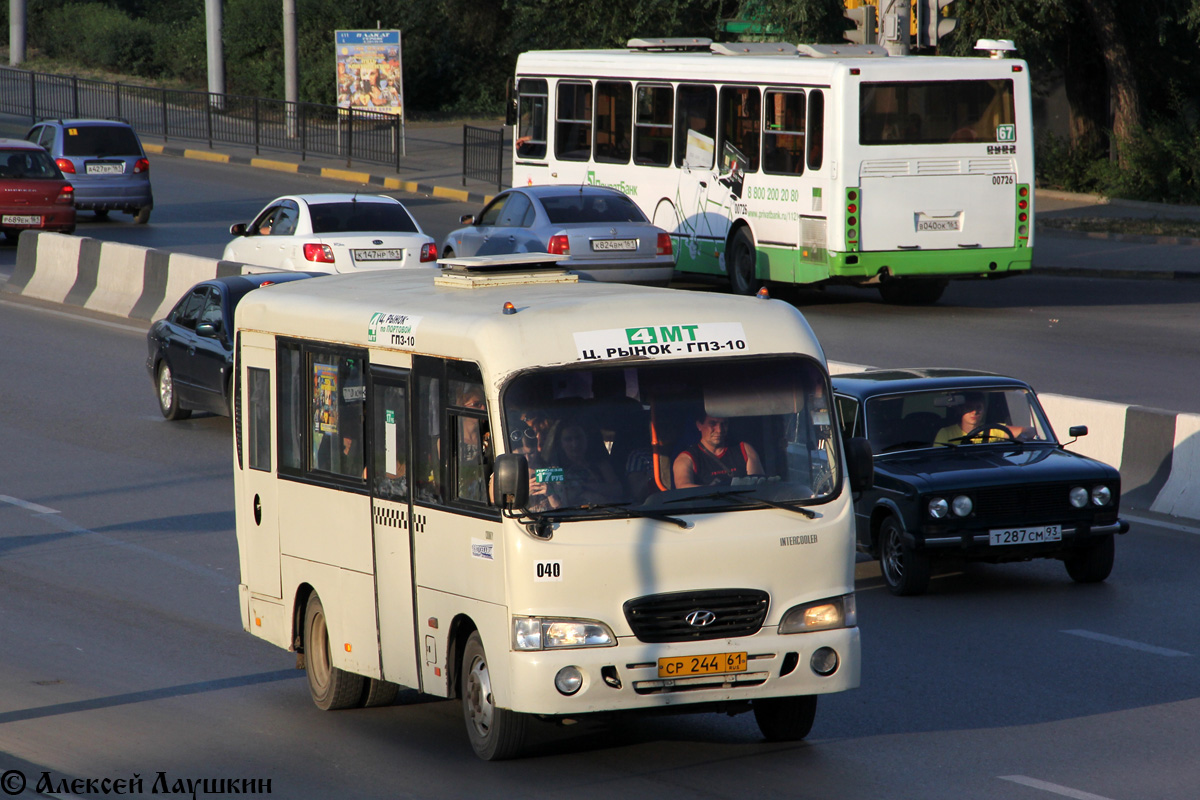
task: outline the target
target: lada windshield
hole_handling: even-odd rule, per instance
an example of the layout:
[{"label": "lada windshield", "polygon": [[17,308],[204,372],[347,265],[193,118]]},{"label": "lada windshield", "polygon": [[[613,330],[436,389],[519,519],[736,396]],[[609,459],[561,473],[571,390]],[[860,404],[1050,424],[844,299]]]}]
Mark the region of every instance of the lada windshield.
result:
[{"label": "lada windshield", "polygon": [[836,494],[842,481],[838,452],[831,425],[827,379],[817,362],[799,356],[770,358],[537,371],[516,376],[503,391],[506,452],[524,454],[529,462],[530,484],[529,512],[567,516],[680,514],[689,511],[737,510],[781,503],[806,513],[804,506],[820,504]]},{"label": "lada windshield", "polygon": [[1033,393],[1025,388],[963,388],[875,397],[868,400],[865,406],[866,433],[875,454],[920,448],[1022,443],[1054,442],[1054,436]]}]

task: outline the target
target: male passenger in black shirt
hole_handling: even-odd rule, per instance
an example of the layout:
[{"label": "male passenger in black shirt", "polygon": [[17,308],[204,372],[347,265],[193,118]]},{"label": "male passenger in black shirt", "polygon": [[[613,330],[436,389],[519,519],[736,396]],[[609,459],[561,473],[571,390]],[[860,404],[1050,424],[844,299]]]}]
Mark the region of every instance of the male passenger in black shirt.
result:
[{"label": "male passenger in black shirt", "polygon": [[763,468],[758,454],[750,444],[739,441],[726,443],[729,426],[728,419],[702,414],[697,416],[695,423],[700,433],[700,441],[680,453],[673,462],[673,473],[675,488],[687,488],[710,485],[729,485],[733,478],[763,475]]}]

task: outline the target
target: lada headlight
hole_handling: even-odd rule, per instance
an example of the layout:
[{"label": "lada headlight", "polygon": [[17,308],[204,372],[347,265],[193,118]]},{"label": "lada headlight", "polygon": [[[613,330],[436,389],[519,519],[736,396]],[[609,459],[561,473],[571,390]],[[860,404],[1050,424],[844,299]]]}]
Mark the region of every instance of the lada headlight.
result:
[{"label": "lada headlight", "polygon": [[544,618],[535,617],[513,617],[513,648],[520,651],[534,651],[552,649],[569,649],[616,646],[616,638],[609,627],[602,622],[591,620]]},{"label": "lada headlight", "polygon": [[1097,506],[1106,506],[1111,502],[1112,496],[1110,488],[1104,485],[1096,485],[1091,492],[1091,499],[1093,504]]},{"label": "lada headlight", "polygon": [[927,508],[930,516],[935,519],[942,519],[946,517],[949,509],[949,505],[945,498],[939,497],[934,497],[929,500]]},{"label": "lada headlight", "polygon": [[790,634],[857,626],[856,602],[855,595],[851,594],[816,601],[792,607],[783,615],[778,631],[782,634]]},{"label": "lada headlight", "polygon": [[1086,488],[1077,486],[1072,488],[1069,493],[1070,504],[1076,508],[1083,508],[1087,505],[1089,497],[1089,493]]},{"label": "lada headlight", "polygon": [[970,515],[973,509],[973,501],[968,495],[959,495],[954,498],[951,504],[951,507],[955,515],[959,517],[966,517]]}]

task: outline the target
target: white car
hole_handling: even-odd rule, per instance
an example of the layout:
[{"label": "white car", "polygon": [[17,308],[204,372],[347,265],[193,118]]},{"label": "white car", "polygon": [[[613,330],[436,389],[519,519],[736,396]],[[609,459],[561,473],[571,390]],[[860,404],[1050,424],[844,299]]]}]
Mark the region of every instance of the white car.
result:
[{"label": "white car", "polygon": [[404,205],[392,197],[381,195],[328,193],[285,196],[273,200],[249,223],[236,223],[229,228],[234,238],[224,249],[223,260],[278,269],[345,273],[368,270],[421,267],[436,268],[437,246],[434,239],[426,234]]}]

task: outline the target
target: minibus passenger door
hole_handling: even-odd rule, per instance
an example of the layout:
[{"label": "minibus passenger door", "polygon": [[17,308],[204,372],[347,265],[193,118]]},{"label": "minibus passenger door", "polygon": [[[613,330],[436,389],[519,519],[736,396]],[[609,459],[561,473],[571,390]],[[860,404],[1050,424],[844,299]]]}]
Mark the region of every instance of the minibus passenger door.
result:
[{"label": "minibus passenger door", "polygon": [[240,372],[239,391],[242,397],[242,413],[234,417],[241,424],[238,480],[236,524],[239,549],[242,553],[242,580],[252,593],[277,598],[281,597],[280,549],[278,519],[276,470],[278,462],[275,446],[277,438],[270,425],[273,418],[275,351],[267,348],[242,343],[237,363]]},{"label": "minibus passenger door", "polygon": [[420,689],[413,598],[412,526],[413,514],[410,486],[409,384],[407,371],[372,367],[370,388],[369,461],[367,466],[372,498],[373,542],[376,574],[377,607],[382,665],[384,680]]}]

